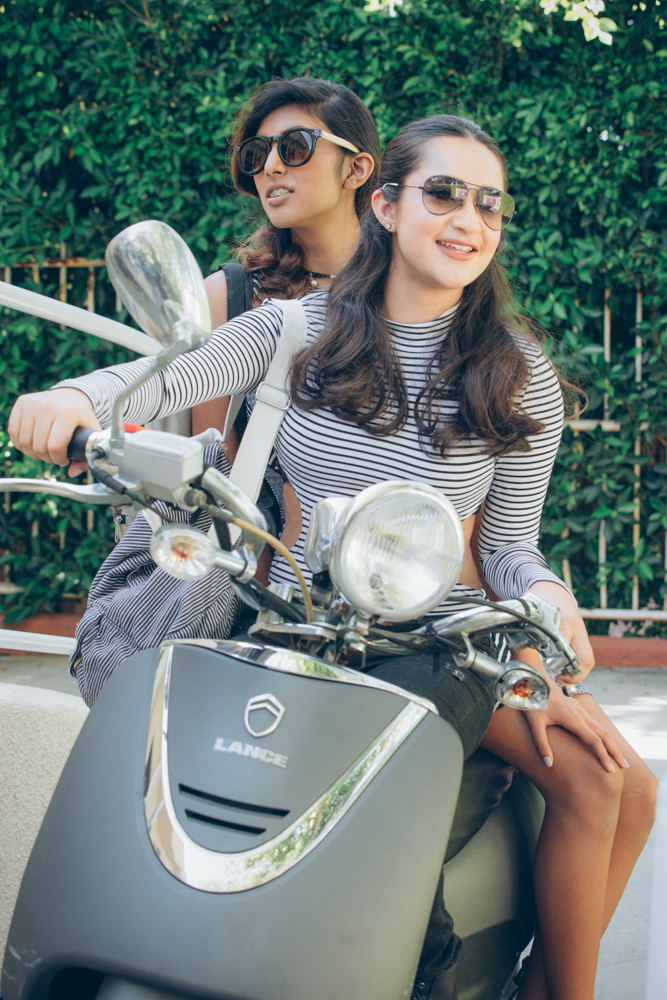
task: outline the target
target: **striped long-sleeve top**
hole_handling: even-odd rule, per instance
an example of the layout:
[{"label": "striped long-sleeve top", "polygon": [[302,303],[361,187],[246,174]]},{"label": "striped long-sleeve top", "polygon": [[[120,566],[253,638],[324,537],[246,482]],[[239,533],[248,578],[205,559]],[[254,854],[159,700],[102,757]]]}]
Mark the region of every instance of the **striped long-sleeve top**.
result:
[{"label": "striped long-sleeve top", "polygon": [[[301,503],[304,527],[292,551],[308,580],[310,574],[302,555],[313,506],[325,497],[352,497],[370,485],[390,479],[422,481],[441,491],[453,504],[461,520],[475,513],[486,499],[478,549],[485,577],[495,592],[505,599],[522,595],[539,579],[563,583],[551,570],[537,546],[541,512],[563,425],[563,398],[558,379],[551,364],[536,344],[520,338],[531,372],[516,405],[544,425],[542,431],[529,437],[530,450],[494,457],[485,454],[483,443],[473,437],[458,442],[444,458],[421,440],[412,412],[417,394],[424,385],[427,369],[439,342],[447,335],[454,309],[423,325],[388,322],[409,398],[409,418],[400,431],[389,437],[372,437],[361,427],[344,421],[327,409],[306,412],[292,406],[288,409],[275,446],[279,460]],[[280,305],[268,299],[259,307],[232,320],[215,331],[206,346],[179,358],[164,371],[146,382],[127,402],[125,420],[140,423],[163,417],[212,398],[239,393],[252,393],[265,376],[280,336],[282,317]],[[150,361],[141,359],[58,384],[79,388],[90,398],[102,427],[110,424],[114,398]],[[308,321],[308,342],[321,336],[326,313],[326,292],[318,292],[303,299]],[[271,566],[271,582],[296,582],[284,558],[275,557]],[[456,400],[442,402],[443,419],[455,413]],[[444,603],[435,613],[441,614],[462,606]],[[470,591],[459,583],[455,591],[459,597]],[[152,635],[150,645],[165,637]],[[135,533],[145,529],[138,524]]]}]

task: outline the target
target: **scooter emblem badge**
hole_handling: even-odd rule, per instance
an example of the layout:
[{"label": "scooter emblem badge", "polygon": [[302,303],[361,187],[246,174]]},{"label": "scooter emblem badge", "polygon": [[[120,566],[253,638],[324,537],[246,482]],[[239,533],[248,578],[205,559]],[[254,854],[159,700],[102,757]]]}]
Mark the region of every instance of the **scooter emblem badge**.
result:
[{"label": "scooter emblem badge", "polygon": [[[277,698],[271,694],[268,693],[250,698],[246,706],[244,720],[247,731],[255,738],[260,738],[268,735],[275,731],[279,725],[285,713],[285,708]],[[264,710],[267,711],[275,717],[268,727],[260,731],[253,729],[250,721],[251,717],[251,713]]]}]

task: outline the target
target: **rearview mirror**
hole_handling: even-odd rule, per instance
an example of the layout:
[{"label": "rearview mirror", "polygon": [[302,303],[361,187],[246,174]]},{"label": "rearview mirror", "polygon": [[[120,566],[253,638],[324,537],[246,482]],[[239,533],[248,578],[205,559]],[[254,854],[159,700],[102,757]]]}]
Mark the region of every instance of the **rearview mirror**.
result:
[{"label": "rearview mirror", "polygon": [[202,274],[192,252],[176,231],[167,224],[154,220],[146,220],[130,226],[119,233],[109,242],[105,255],[105,259],[112,284],[129,312],[142,329],[168,349],[179,341],[187,343],[187,351],[201,346],[211,337],[212,323],[210,309]]}]

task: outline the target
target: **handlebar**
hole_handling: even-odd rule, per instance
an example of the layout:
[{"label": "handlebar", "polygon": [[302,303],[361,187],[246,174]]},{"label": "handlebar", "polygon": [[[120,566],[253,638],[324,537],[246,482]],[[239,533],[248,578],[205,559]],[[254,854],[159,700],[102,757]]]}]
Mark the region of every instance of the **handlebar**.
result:
[{"label": "handlebar", "polygon": [[86,448],[86,444],[89,438],[94,432],[92,429],[80,427],[77,427],[68,446],[67,452],[69,460],[87,462]]}]

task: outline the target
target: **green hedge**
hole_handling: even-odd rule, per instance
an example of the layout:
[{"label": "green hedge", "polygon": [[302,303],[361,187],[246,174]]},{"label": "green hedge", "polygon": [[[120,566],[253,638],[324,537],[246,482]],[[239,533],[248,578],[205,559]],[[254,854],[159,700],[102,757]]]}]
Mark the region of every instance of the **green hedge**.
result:
[{"label": "green hedge", "polygon": [[[357,89],[376,117],[383,142],[409,119],[446,109],[471,115],[491,130],[507,153],[518,212],[507,247],[518,293],[551,334],[550,348],[586,386],[591,400],[588,417],[601,417],[603,393],[610,394],[610,416],[623,424],[619,435],[565,435],[543,521],[543,544],[557,571],[568,557],[581,604],[596,606],[597,518],[606,516],[611,564],[609,605],[628,606],[632,573],[640,572],[642,602],[664,600],[662,538],[666,523],[665,448],[667,221],[667,38],[663,3],[613,2],[606,11],[619,27],[611,46],[585,42],[580,24],[564,21],[562,10],[547,17],[537,3],[495,0],[415,0],[396,15],[363,11],[363,1],[207,0],[92,0],[87,2],[6,1],[0,11],[0,265],[57,255],[62,241],[73,255],[100,256],[109,238],[125,224],[150,216],[166,220],[185,237],[207,271],[225,259],[252,223],[256,205],[230,188],[226,142],[232,116],[249,90],[272,75],[323,74]],[[96,514],[98,531],[87,532],[85,512],[61,502],[24,498],[0,513],[0,542],[14,582],[26,589],[4,603],[15,621],[41,607],[56,608],[62,593],[84,592],[113,539],[104,515]],[[123,359],[122,352],[26,316],[1,316],[0,369],[4,377],[3,426],[15,395],[51,385],[55,379]],[[631,542],[634,439],[642,420],[651,425],[642,438],[642,524],[650,530],[637,563]],[[638,282],[645,292],[644,381],[634,386],[634,296]],[[611,289],[613,363],[606,365],[600,352],[604,288]],[[5,474],[34,474],[37,466],[5,447]],[[113,316],[114,297],[104,277],[98,283],[97,310]],[[84,304],[83,277],[71,271],[70,301]],[[40,271],[41,288],[55,295],[55,272]]]}]

